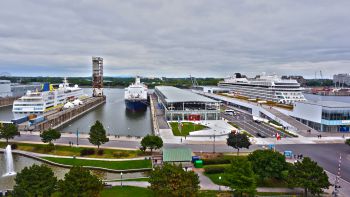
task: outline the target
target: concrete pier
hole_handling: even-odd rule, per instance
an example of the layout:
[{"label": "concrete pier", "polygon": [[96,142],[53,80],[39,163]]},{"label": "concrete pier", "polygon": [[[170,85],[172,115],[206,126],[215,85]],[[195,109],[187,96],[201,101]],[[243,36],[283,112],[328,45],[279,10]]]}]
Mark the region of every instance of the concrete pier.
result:
[{"label": "concrete pier", "polygon": [[93,97],[83,100],[83,104],[70,109],[65,109],[62,111],[52,112],[44,115],[46,120],[30,127],[28,126],[28,122],[23,123],[18,125],[19,132],[20,131],[26,131],[28,130],[37,131],[41,132],[50,128],[55,129],[75,119],[106,102],[106,97]]}]

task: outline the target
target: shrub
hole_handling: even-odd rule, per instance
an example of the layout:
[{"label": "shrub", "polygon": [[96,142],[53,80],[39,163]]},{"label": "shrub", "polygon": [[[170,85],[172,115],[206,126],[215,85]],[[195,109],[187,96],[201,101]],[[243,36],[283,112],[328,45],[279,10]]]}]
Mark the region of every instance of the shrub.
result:
[{"label": "shrub", "polygon": [[95,154],[95,150],[91,148],[87,148],[89,149],[82,149],[80,152],[80,156],[93,155]]},{"label": "shrub", "polygon": [[18,145],[16,144],[11,144],[11,148],[12,150],[16,150],[18,147]]},{"label": "shrub", "polygon": [[204,170],[206,174],[213,174],[224,173],[225,169],[230,166],[228,165],[210,165],[208,166],[204,166]]},{"label": "shrub", "polygon": [[99,155],[103,155],[104,154],[104,150],[103,149],[99,149],[97,153]]},{"label": "shrub", "polygon": [[117,152],[113,152],[113,156],[119,158],[124,157],[128,157],[129,155],[130,154],[126,152],[122,152],[116,151]]},{"label": "shrub", "polygon": [[46,146],[44,146],[44,151],[47,152],[51,152],[55,149],[54,144],[50,143]]},{"label": "shrub", "polygon": [[203,165],[209,165],[226,164],[230,164],[232,159],[238,157],[246,157],[244,156],[219,156],[221,157],[206,159],[202,159],[203,161]]}]

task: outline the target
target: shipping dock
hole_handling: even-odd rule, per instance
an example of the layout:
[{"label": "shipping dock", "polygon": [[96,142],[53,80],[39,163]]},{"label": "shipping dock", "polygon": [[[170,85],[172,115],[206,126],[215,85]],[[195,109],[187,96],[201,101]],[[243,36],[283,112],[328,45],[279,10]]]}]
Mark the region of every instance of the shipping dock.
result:
[{"label": "shipping dock", "polygon": [[[40,113],[34,110],[39,107],[35,107],[29,108],[25,110],[25,115],[21,117],[16,117],[11,122],[17,125],[19,131],[30,131],[41,132],[48,129],[55,129],[60,127],[79,117],[101,105],[106,102],[106,97],[103,93],[103,58],[99,57],[92,57],[92,86],[93,90],[92,97],[79,97],[79,99],[74,98],[75,100],[71,102],[73,96],[70,94],[64,102],[64,97],[60,97],[62,102],[59,106],[56,101],[56,105],[51,110]],[[47,88],[45,93],[47,94],[58,95],[53,88]],[[80,89],[76,84],[73,89],[82,92],[81,87]],[[68,87],[67,82],[66,85],[61,85],[60,88]],[[18,108],[18,104],[14,105],[14,110]],[[36,94],[41,95],[41,91],[37,93],[33,93]],[[75,93],[70,89],[71,91],[67,93]],[[28,96],[24,98],[25,100]],[[43,100],[39,98],[40,101]],[[46,85],[49,87],[49,84]]]}]

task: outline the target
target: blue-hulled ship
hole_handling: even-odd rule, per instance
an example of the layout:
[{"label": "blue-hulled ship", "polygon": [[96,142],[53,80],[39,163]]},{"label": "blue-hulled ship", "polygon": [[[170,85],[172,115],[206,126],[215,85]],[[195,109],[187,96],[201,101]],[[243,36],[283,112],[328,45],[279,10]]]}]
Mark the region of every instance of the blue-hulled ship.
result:
[{"label": "blue-hulled ship", "polygon": [[126,88],[125,89],[125,100],[126,108],[133,111],[137,111],[146,110],[148,103],[147,98],[147,94],[148,90],[147,86],[140,81],[140,77],[136,77],[135,82]]}]

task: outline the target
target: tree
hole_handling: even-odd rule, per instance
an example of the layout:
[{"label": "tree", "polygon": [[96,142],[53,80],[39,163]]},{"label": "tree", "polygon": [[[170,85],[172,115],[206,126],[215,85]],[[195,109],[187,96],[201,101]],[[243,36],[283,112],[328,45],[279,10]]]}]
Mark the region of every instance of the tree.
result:
[{"label": "tree", "polygon": [[322,189],[327,189],[330,185],[327,174],[325,172],[322,167],[318,166],[317,162],[312,161],[310,158],[306,157],[300,162],[300,161],[296,162],[290,171],[288,177],[289,182],[294,186],[299,187],[303,187],[305,192],[304,196],[307,196],[308,191],[310,191],[312,195],[319,195],[323,192]]},{"label": "tree", "polygon": [[52,141],[59,139],[61,137],[61,133],[58,131],[54,129],[49,129],[44,131],[40,134],[40,135],[42,142],[52,144]]},{"label": "tree", "polygon": [[30,167],[25,167],[22,171],[18,173],[15,179],[16,184],[14,187],[14,196],[28,197],[37,196],[51,196],[55,191],[57,183],[57,179],[54,175],[53,171],[48,167],[44,165],[37,165],[35,164]]},{"label": "tree", "polygon": [[20,135],[19,131],[18,133],[18,127],[17,129],[16,125],[12,124],[4,124],[6,125],[1,125],[0,128],[0,139],[2,138],[6,139],[6,143],[8,144],[8,140],[11,139],[13,139],[16,135]]},{"label": "tree", "polygon": [[101,145],[109,141],[109,139],[106,135],[106,132],[101,122],[100,121],[96,121],[94,125],[90,128],[90,134],[89,132],[90,137],[89,138],[89,142],[97,146],[99,150],[100,145]]},{"label": "tree", "polygon": [[242,196],[244,192],[245,193],[253,196],[255,194],[256,190],[256,179],[250,163],[247,159],[248,158],[240,157],[235,157],[231,162],[231,163],[230,167],[225,170],[225,173],[223,178],[224,180],[231,189],[234,190],[234,194]]},{"label": "tree", "polygon": [[350,147],[350,138],[345,140],[345,144],[349,145]]},{"label": "tree", "polygon": [[163,147],[163,142],[161,138],[162,137],[151,135],[146,135],[141,141],[141,148],[142,146],[141,150],[146,150],[148,147],[151,151],[152,154],[153,150],[154,149],[161,149],[159,148]]},{"label": "tree", "polygon": [[237,155],[239,155],[239,149],[244,148],[250,149],[249,148],[249,147],[251,144],[248,137],[245,133],[232,132],[230,133],[229,134],[227,140],[227,145],[232,147],[236,149],[237,149]]},{"label": "tree", "polygon": [[103,188],[103,184],[101,180],[99,180],[96,176],[92,175],[89,171],[81,167],[76,166],[70,169],[70,170],[65,176],[64,180],[60,180],[58,183],[58,187],[59,195],[63,197],[67,196],[76,197],[98,197]]},{"label": "tree", "polygon": [[260,179],[263,180],[266,178],[273,178],[282,179],[283,177],[283,171],[287,169],[289,167],[288,166],[285,160],[285,156],[277,152],[270,150],[257,150],[248,155],[248,160],[251,162],[254,173],[259,176]]},{"label": "tree", "polygon": [[154,171],[151,172],[149,180],[150,185],[149,188],[154,191],[157,196],[196,196],[200,187],[199,184],[199,177],[195,172],[191,171],[184,171],[181,166],[165,163],[162,167],[156,167]]}]

